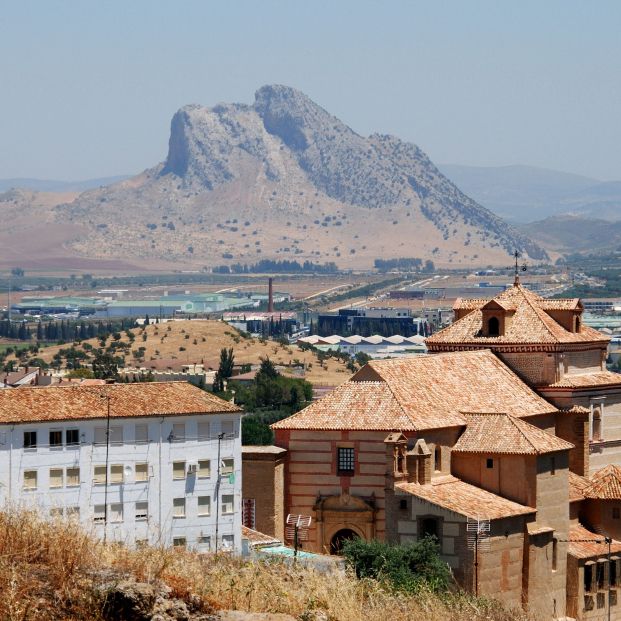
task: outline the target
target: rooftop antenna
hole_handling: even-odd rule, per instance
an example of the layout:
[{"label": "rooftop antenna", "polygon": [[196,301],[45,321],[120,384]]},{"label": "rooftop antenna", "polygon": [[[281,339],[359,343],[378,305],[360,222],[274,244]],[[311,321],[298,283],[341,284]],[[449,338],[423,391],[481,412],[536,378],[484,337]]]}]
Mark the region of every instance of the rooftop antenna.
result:
[{"label": "rooftop antenna", "polygon": [[467,543],[468,549],[474,550],[475,586],[475,596],[478,597],[478,579],[479,551],[490,551],[490,519],[472,518],[468,517],[466,526],[467,536]]},{"label": "rooftop antenna", "polygon": [[310,527],[312,519],[311,516],[291,514],[288,514],[286,519],[285,536],[286,539],[294,542],[294,558],[298,557],[298,551],[301,546],[301,541],[308,541],[308,531]]}]

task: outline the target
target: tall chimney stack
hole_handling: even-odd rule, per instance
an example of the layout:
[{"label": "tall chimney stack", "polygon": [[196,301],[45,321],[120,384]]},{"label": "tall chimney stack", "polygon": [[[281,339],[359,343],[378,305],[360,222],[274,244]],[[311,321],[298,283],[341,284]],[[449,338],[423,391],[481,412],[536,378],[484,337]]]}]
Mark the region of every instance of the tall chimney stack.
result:
[{"label": "tall chimney stack", "polygon": [[271,276],[268,280],[268,312],[272,313],[274,312],[273,295],[273,279]]}]

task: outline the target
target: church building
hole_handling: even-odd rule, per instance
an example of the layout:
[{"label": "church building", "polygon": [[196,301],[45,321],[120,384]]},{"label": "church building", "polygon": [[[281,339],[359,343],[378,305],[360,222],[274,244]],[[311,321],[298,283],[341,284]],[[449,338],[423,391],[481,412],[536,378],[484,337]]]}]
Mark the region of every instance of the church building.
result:
[{"label": "church building", "polygon": [[431,355],[370,362],[344,384],[296,414],[273,425],[276,445],[284,450],[282,514],[304,514],[314,518],[304,548],[314,552],[337,553],[346,539],[357,537],[407,543],[430,535],[438,538],[442,558],[449,564],[459,585],[474,593],[493,596],[512,606],[522,606],[538,619],[599,619],[621,619],[621,605],[616,604],[621,585],[621,469],[615,452],[621,443],[621,376],[605,371],[606,337],[582,324],[582,306],[579,300],[546,300],[523,288],[517,279],[514,286],[492,300],[456,301],[454,323],[427,340]]}]

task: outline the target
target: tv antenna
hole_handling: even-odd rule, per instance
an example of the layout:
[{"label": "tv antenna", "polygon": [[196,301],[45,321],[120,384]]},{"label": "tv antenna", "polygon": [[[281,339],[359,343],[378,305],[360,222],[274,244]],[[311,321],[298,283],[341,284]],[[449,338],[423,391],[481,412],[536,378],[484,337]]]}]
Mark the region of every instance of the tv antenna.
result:
[{"label": "tv antenna", "polygon": [[491,528],[489,519],[473,518],[468,517],[466,526],[467,536],[467,545],[468,549],[474,550],[475,584],[475,596],[478,596],[478,577],[479,551],[489,551],[491,546],[490,537],[490,532]]},{"label": "tv antenna", "polygon": [[286,540],[293,541],[294,547],[294,557],[297,557],[302,541],[308,541],[308,533],[312,520],[311,516],[308,516],[296,514],[288,514],[286,521],[285,536]]}]

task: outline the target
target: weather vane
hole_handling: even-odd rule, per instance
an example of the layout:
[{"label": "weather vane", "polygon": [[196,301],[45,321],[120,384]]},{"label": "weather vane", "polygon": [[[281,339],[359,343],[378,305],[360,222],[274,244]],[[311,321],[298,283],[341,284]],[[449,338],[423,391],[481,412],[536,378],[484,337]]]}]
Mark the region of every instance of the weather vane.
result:
[{"label": "weather vane", "polygon": [[514,271],[516,282],[520,281],[519,280],[519,271],[527,272],[527,266],[524,262],[521,267],[519,264],[519,258],[521,257],[521,253],[516,249],[513,254],[515,261]]}]

